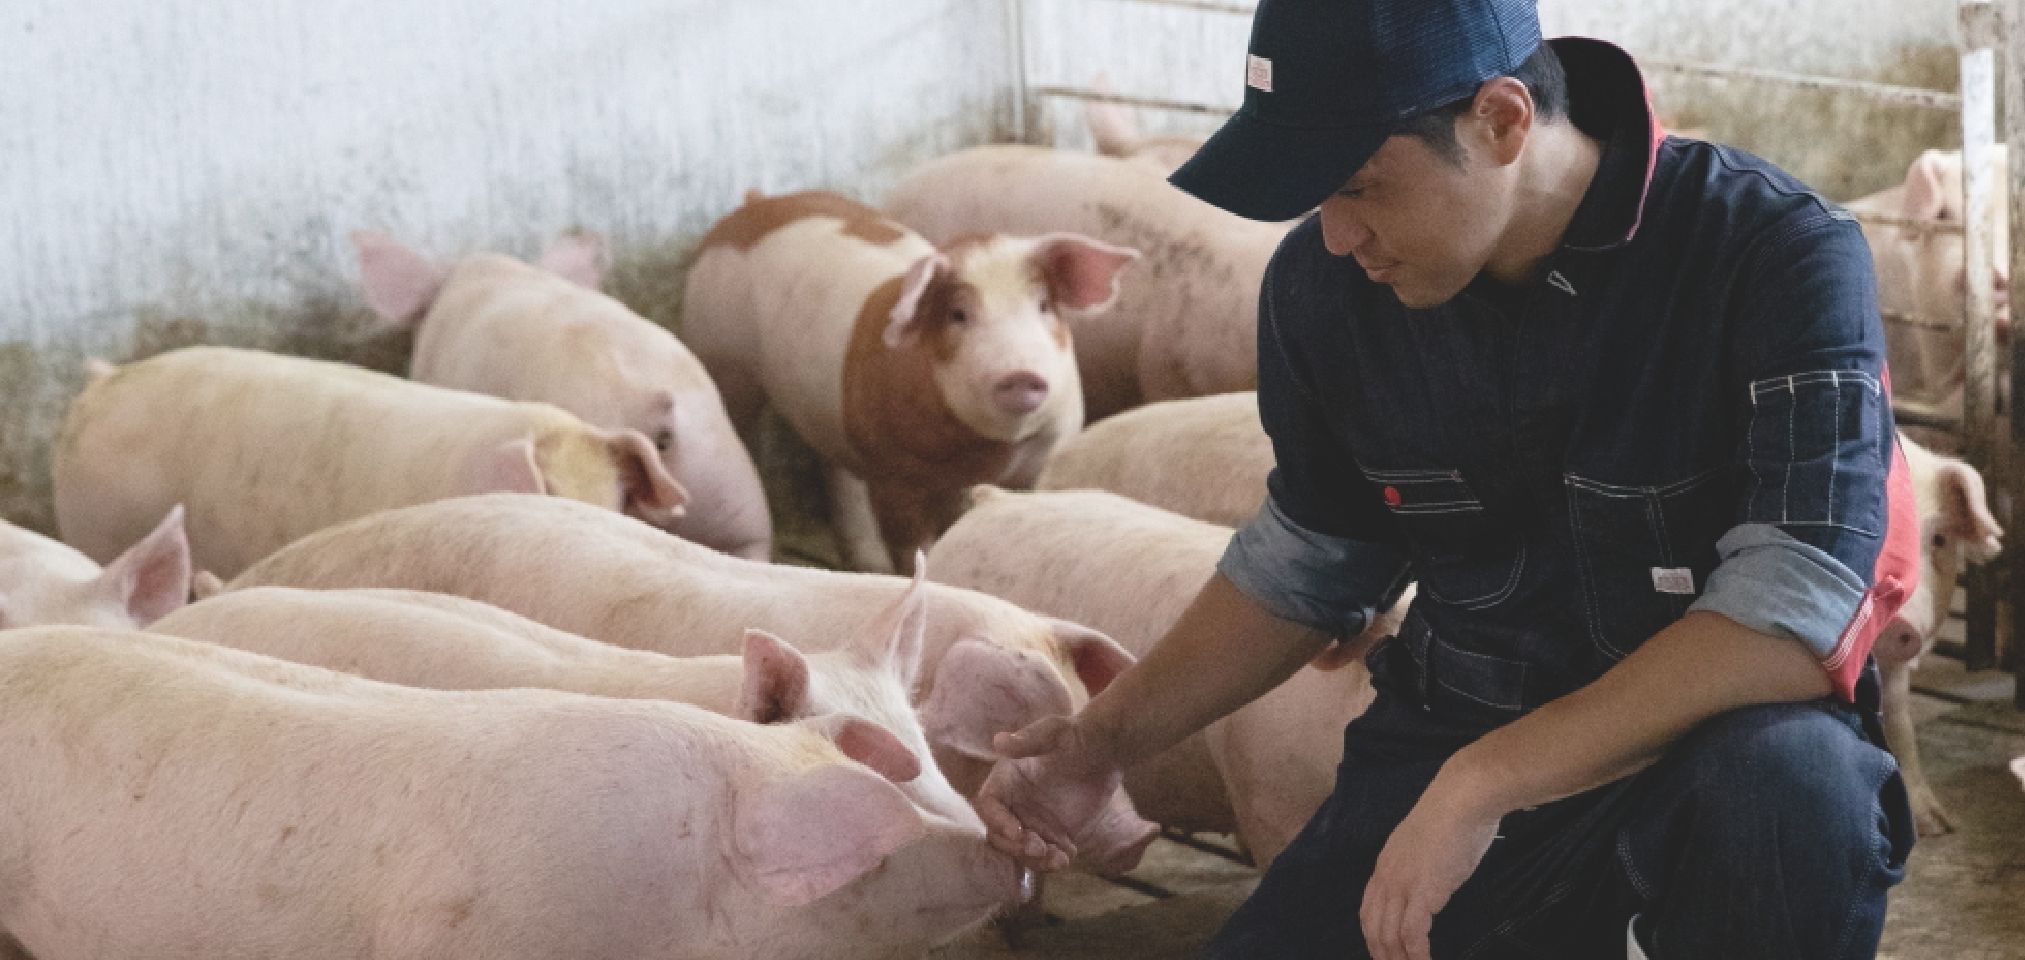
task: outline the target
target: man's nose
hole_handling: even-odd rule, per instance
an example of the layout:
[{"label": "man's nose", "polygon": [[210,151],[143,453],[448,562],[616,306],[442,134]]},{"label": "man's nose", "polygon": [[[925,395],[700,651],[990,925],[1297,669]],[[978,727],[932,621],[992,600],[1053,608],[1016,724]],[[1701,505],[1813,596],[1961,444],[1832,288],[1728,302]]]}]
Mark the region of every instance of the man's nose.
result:
[{"label": "man's nose", "polygon": [[1372,239],[1372,233],[1337,202],[1325,202],[1320,209],[1325,246],[1330,253],[1337,256],[1348,256]]}]

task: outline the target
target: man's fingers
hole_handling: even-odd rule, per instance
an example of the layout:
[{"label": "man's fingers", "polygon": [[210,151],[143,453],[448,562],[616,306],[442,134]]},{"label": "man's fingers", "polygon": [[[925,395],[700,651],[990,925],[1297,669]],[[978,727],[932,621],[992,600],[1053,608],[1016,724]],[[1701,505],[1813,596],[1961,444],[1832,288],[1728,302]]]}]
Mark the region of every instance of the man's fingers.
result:
[{"label": "man's fingers", "polygon": [[1047,717],[1016,732],[1000,732],[993,736],[993,747],[1003,758],[1018,759],[1031,757],[1049,752],[1055,748],[1063,730],[1067,728],[1067,721],[1060,717]]}]

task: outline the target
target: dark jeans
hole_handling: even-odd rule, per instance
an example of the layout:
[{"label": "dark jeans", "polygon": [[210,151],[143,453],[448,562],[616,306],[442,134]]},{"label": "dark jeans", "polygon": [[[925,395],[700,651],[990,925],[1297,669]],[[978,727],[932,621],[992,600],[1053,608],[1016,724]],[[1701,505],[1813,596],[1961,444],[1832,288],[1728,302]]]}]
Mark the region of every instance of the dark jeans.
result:
[{"label": "dark jeans", "polygon": [[[1856,709],[1821,701],[1741,709],[1712,719],[1681,740],[1655,766],[1615,784],[1506,817],[1481,866],[1436,917],[1431,938],[1435,960],[1622,958],[1629,918],[1640,913],[1640,940],[1653,960],[1834,960],[1874,957],[1886,910],[1886,890],[1899,881],[1914,835],[1906,794],[1891,756],[1868,740]],[[1383,692],[1369,711],[1348,726],[1335,790],[1212,943],[1207,955],[1215,960],[1368,957],[1358,917],[1363,892],[1382,847],[1450,754],[1480,735],[1478,729],[1446,728],[1430,713]]]}]

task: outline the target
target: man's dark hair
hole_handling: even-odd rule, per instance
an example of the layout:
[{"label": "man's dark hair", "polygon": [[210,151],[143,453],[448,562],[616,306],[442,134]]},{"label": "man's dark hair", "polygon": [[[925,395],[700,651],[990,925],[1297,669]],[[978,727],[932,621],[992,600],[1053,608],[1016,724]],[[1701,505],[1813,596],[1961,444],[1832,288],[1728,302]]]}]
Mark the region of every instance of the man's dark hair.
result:
[{"label": "man's dark hair", "polygon": [[[1524,84],[1534,100],[1537,119],[1550,120],[1565,117],[1567,110],[1567,83],[1563,66],[1549,44],[1543,42],[1510,76]],[[1452,165],[1460,165],[1466,157],[1455,135],[1455,122],[1474,103],[1475,91],[1471,95],[1401,120],[1393,131],[1394,135],[1407,135],[1420,139],[1437,155]]]}]

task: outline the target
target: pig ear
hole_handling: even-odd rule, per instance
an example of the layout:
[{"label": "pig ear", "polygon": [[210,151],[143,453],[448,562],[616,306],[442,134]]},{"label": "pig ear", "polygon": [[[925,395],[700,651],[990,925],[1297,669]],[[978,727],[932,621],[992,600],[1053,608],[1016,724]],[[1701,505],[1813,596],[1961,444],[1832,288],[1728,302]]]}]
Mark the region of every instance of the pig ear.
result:
[{"label": "pig ear", "polygon": [[[1094,100],[1085,102],[1084,119],[1098,154],[1115,157],[1129,157],[1140,141],[1136,120],[1131,110],[1121,103]],[[1106,73],[1100,71],[1092,78],[1092,90],[1104,94],[1115,93]]]},{"label": "pig ear", "polygon": [[1936,150],[1926,150],[1909,166],[1902,193],[1902,215],[1913,220],[1937,220],[1952,203],[1959,202],[1946,195],[1950,168],[1960,162]]},{"label": "pig ear", "polygon": [[189,600],[192,576],[190,551],[184,528],[184,508],[180,504],[172,508],[154,530],[106,566],[97,583],[118,602],[138,626],[143,627],[185,605]]},{"label": "pig ear", "polygon": [[744,679],[735,714],[746,721],[763,724],[779,723],[806,716],[809,708],[809,666],[806,658],[797,650],[779,638],[762,630],[748,628],[743,637]]},{"label": "pig ear", "polygon": [[1044,618],[1091,697],[1099,694],[1113,682],[1119,674],[1136,663],[1136,657],[1107,635],[1083,625],[1051,618]]},{"label": "pig ear", "polygon": [[1019,730],[1044,717],[1069,714],[1074,709],[1071,697],[1058,672],[1041,657],[1029,651],[1017,650],[969,637],[954,643],[937,664],[932,690],[920,710],[924,730],[932,743],[974,760],[994,761],[1000,758],[990,742],[994,734]]},{"label": "pig ear", "polygon": [[916,550],[914,578],[907,589],[869,625],[852,646],[856,649],[871,652],[896,672],[905,688],[911,691],[917,682],[924,646],[927,621],[928,595],[925,585],[926,553]]},{"label": "pig ear", "polygon": [[1943,486],[1944,510],[1949,532],[1962,544],[1965,556],[1972,561],[1983,562],[1993,559],[2001,550],[2002,529],[1989,508],[1984,482],[1979,472],[1969,465],[1959,461],[1944,461],[1938,466],[1937,475]]},{"label": "pig ear", "polygon": [[922,771],[920,759],[885,727],[859,717],[843,714],[832,714],[807,720],[806,724],[834,742],[845,755],[869,768],[890,782],[897,783],[909,782],[919,777]]},{"label": "pig ear", "polygon": [[607,435],[606,443],[620,472],[626,514],[657,524],[681,518],[686,514],[687,491],[668,471],[653,443],[638,431],[628,429]]},{"label": "pig ear", "polygon": [[658,388],[649,393],[640,408],[640,416],[637,422],[642,426],[641,432],[665,458],[675,451],[679,440],[677,398],[672,389]]},{"label": "pig ear", "polygon": [[225,591],[225,585],[221,578],[207,570],[197,570],[193,577],[191,591],[192,599],[198,601],[207,600],[220,594]]},{"label": "pig ear", "polygon": [[359,231],[350,236],[359,257],[362,285],[367,303],[388,327],[405,327],[419,319],[434,301],[447,275],[447,269],[379,232]]},{"label": "pig ear", "polygon": [[966,489],[963,495],[962,508],[964,513],[1009,495],[1008,491],[1001,487],[990,484],[976,484]]},{"label": "pig ear", "polygon": [[1052,297],[1064,306],[1077,310],[1094,311],[1107,308],[1116,297],[1118,276],[1124,267],[1141,256],[1136,249],[1109,245],[1078,234],[1058,233],[1044,236],[1035,251],[1034,258],[1046,279]]},{"label": "pig ear", "polygon": [[735,814],[736,862],[742,864],[768,896],[789,907],[805,906],[830,894],[877,867],[889,855],[926,832],[921,815],[895,786],[863,770],[843,763],[829,763],[760,791],[753,801],[741,803]]},{"label": "pig ear", "polygon": [[913,328],[919,318],[920,305],[937,272],[949,270],[950,264],[947,257],[939,252],[922,257],[910,266],[903,278],[900,293],[888,317],[889,322],[881,338],[888,348],[897,348],[907,333]]},{"label": "pig ear", "polygon": [[546,495],[549,491],[538,465],[534,440],[524,437],[502,443],[490,449],[481,451],[469,468],[469,484],[473,493],[516,493]]},{"label": "pig ear", "polygon": [[609,266],[609,255],[603,237],[593,232],[579,230],[562,233],[552,240],[540,259],[539,266],[589,290],[601,290],[604,276]]}]

